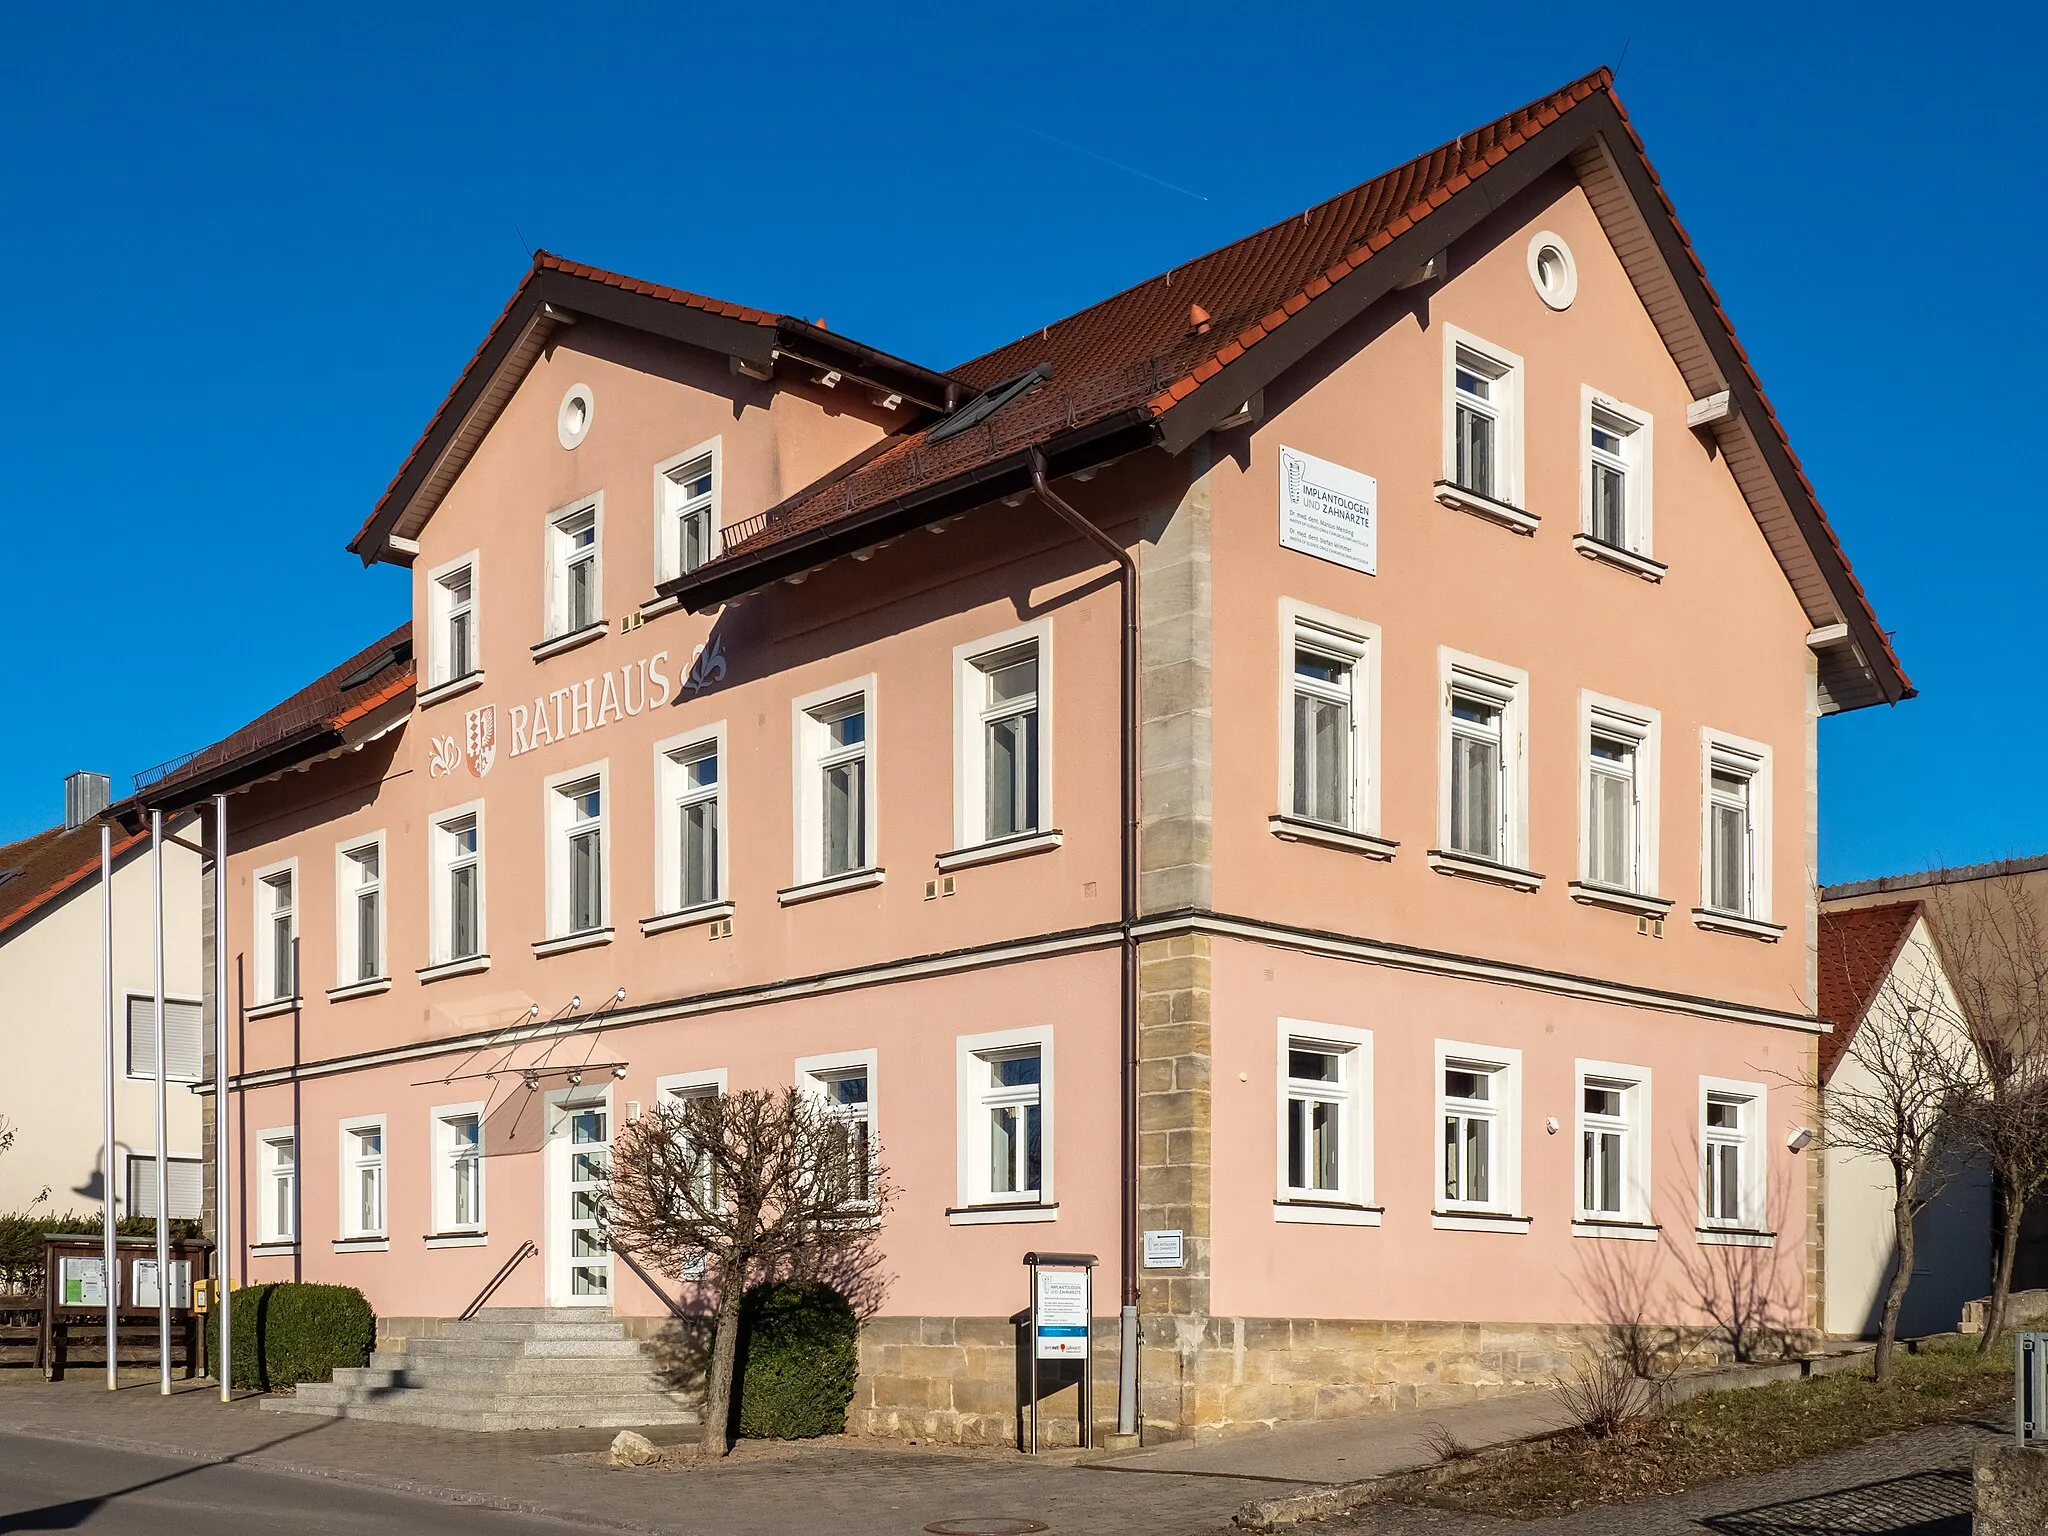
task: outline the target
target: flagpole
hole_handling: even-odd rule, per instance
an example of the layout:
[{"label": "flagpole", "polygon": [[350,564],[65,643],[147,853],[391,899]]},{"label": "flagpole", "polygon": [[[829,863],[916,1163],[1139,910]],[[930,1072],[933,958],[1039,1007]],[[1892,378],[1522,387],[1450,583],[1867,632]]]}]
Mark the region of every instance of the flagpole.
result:
[{"label": "flagpole", "polygon": [[162,856],[162,811],[151,810],[153,907],[156,1162],[155,1171],[156,1210],[155,1216],[160,1394],[169,1395],[173,1392],[170,1355],[170,1275],[167,1215],[168,1198],[167,1129],[167,1081],[165,1004],[164,899]]},{"label": "flagpole", "polygon": [[118,1384],[118,1313],[120,1282],[117,1259],[115,1175],[116,1143],[115,1080],[116,1025],[113,980],[113,912],[111,827],[102,819],[100,830],[103,1037],[104,1053],[102,1183],[103,1207],[103,1241],[102,1248],[106,1335],[106,1387],[114,1391]]},{"label": "flagpole", "polygon": [[227,798],[223,793],[214,798],[213,960],[215,1012],[215,1122],[216,1196],[213,1292],[218,1315],[220,1401],[232,1401],[232,1339],[230,1285],[233,1249],[230,1232],[230,1143],[229,1132],[226,925],[227,847],[225,821]]}]

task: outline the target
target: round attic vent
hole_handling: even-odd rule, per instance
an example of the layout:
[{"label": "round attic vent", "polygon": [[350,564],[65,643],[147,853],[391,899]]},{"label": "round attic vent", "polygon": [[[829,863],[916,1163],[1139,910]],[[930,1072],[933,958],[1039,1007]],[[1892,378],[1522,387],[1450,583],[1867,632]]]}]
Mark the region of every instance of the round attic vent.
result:
[{"label": "round attic vent", "polygon": [[558,438],[565,449],[575,449],[588,433],[594,414],[594,399],[590,387],[583,383],[576,383],[565,393],[558,412]]},{"label": "round attic vent", "polygon": [[1576,269],[1569,248],[1559,236],[1548,231],[1541,231],[1532,237],[1528,247],[1528,267],[1531,280],[1544,303],[1554,310],[1562,311],[1570,306],[1576,295]]}]

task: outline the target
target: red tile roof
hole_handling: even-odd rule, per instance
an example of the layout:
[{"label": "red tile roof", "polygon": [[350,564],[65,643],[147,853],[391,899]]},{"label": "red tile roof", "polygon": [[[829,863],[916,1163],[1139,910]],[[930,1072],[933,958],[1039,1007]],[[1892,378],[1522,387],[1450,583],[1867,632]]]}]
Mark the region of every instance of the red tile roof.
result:
[{"label": "red tile roof", "polygon": [[1820,1037],[1819,1048],[1822,1079],[1830,1077],[1924,910],[1921,902],[1913,901],[1869,907],[1822,911],[1818,927],[1818,1016],[1832,1026],[1832,1033]]},{"label": "red tile roof", "polygon": [[[99,866],[99,818],[69,830],[56,826],[0,848],[0,937],[75,887],[96,876]],[[147,832],[128,834],[118,825],[114,826],[113,853],[117,860],[140,842],[146,841]]]},{"label": "red tile roof", "polygon": [[351,724],[411,690],[416,680],[409,621],[310,683],[230,735],[198,751],[137,776],[137,797],[146,804],[164,804],[223,771],[249,765],[297,746],[325,742]]}]

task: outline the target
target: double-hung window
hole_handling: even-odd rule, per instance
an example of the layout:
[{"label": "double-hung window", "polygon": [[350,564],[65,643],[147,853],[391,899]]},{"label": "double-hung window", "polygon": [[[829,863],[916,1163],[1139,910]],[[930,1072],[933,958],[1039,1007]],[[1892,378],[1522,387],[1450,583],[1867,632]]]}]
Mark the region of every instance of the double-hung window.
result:
[{"label": "double-hung window", "polygon": [[382,1117],[345,1122],[341,1129],[341,1160],[342,1234],[345,1239],[373,1239],[385,1236],[385,1125]]},{"label": "double-hung window", "polygon": [[1377,834],[1377,626],[1283,599],[1281,606],[1280,814],[1271,825],[1278,836],[1299,839],[1310,831],[1303,824],[1372,837]]},{"label": "double-hung window", "polygon": [[1648,1176],[1650,1077],[1645,1069],[1607,1063],[1580,1061],[1577,1066],[1579,1160],[1576,1214],[1582,1222],[1647,1226],[1649,1219],[1649,1180]]},{"label": "double-hung window", "polygon": [[1582,532],[1598,546],[1646,556],[1650,553],[1651,467],[1652,422],[1648,416],[1588,389],[1583,391],[1582,427],[1584,447]]},{"label": "double-hung window", "polygon": [[566,939],[581,935],[601,935],[607,930],[608,914],[606,855],[607,817],[607,788],[602,766],[571,771],[548,781],[546,800],[550,844],[548,853],[549,909],[549,939]]},{"label": "double-hung window", "polygon": [[1444,688],[1444,763],[1441,807],[1442,848],[1460,859],[1501,866],[1517,866],[1525,860],[1526,740],[1526,673],[1477,660],[1446,654]]},{"label": "double-hung window", "polygon": [[256,963],[259,996],[266,1002],[288,1000],[296,996],[297,923],[295,898],[296,868],[289,865],[257,875],[257,928]]},{"label": "double-hung window", "polygon": [[1767,923],[1770,916],[1768,870],[1769,848],[1769,751],[1765,746],[1709,732],[1704,738],[1703,791],[1703,893],[1705,914]]},{"label": "double-hung window", "polygon": [[1436,1046],[1440,1173],[1438,1193],[1440,1214],[1507,1215],[1518,1210],[1520,1199],[1519,1123],[1520,1052],[1439,1040]]},{"label": "double-hung window", "polygon": [[1764,1225],[1761,1141],[1766,1099],[1763,1084],[1710,1078],[1702,1080],[1700,1141],[1701,1149],[1700,1229],[1758,1230]]},{"label": "double-hung window", "polygon": [[434,822],[430,836],[433,879],[432,955],[436,964],[444,964],[479,958],[484,952],[482,866],[483,809],[480,803],[444,814]]},{"label": "double-hung window", "polygon": [[427,681],[430,688],[457,682],[477,671],[476,582],[477,555],[473,552],[431,573],[427,585],[428,660]]},{"label": "double-hung window", "polygon": [[258,1239],[263,1243],[289,1243],[298,1240],[298,1207],[296,1135],[291,1129],[261,1132],[259,1139]]},{"label": "double-hung window", "polygon": [[726,784],[723,722],[657,743],[654,762],[657,783],[655,880],[657,917],[712,908],[722,911],[727,900]]},{"label": "double-hung window", "polygon": [[815,1097],[841,1141],[850,1161],[849,1207],[870,1208],[874,1200],[872,1182],[877,1150],[873,1091],[876,1053],[869,1051],[831,1058],[810,1058],[797,1063],[799,1088]]},{"label": "double-hung window", "polygon": [[383,839],[381,834],[375,838],[342,848],[337,857],[337,988],[347,988],[384,977]]},{"label": "double-hung window", "polygon": [[1053,1163],[1053,1033],[1048,1027],[1029,1027],[958,1038],[957,1051],[958,1204],[949,1220],[1049,1220],[1054,1202]]},{"label": "double-hung window", "polygon": [[966,850],[1005,840],[1050,833],[1050,623],[1042,620],[955,648],[955,850]]},{"label": "double-hung window", "polygon": [[436,1235],[471,1235],[483,1232],[485,1225],[483,1145],[482,1140],[484,1106],[478,1103],[437,1108],[432,1111],[430,1130],[433,1138],[434,1174],[434,1220]]},{"label": "double-hung window", "polygon": [[874,778],[873,685],[870,681],[800,699],[795,706],[797,831],[795,879],[799,885],[865,871],[874,866]]},{"label": "double-hung window", "polygon": [[1522,469],[1522,364],[1517,356],[1447,325],[1444,391],[1445,454],[1443,476],[1438,487],[1439,499],[1505,521],[1525,531],[1533,530],[1534,520],[1520,510]]},{"label": "double-hung window", "polygon": [[1366,1211],[1371,1201],[1371,1033],[1350,1027],[1283,1019],[1279,1023],[1279,1108],[1277,1220],[1286,1221],[1342,1221],[1378,1213]]},{"label": "double-hung window", "polygon": [[1656,888],[1656,799],[1658,775],[1657,712],[1582,694],[1583,780],[1582,880],[1598,890],[1652,896]]},{"label": "double-hung window", "polygon": [[710,1138],[713,1128],[710,1117],[726,1090],[726,1073],[724,1069],[668,1075],[656,1080],[657,1099],[679,1115],[678,1131],[682,1150],[690,1159],[690,1193],[699,1211],[708,1212],[715,1208],[718,1191],[717,1168],[710,1149]]},{"label": "double-hung window", "polygon": [[554,517],[549,524],[549,637],[575,634],[598,623],[602,615],[601,584],[601,508],[594,502],[579,505]]},{"label": "double-hung window", "polygon": [[658,467],[657,478],[664,519],[662,534],[661,567],[665,579],[690,573],[718,554],[718,446],[716,442]]}]

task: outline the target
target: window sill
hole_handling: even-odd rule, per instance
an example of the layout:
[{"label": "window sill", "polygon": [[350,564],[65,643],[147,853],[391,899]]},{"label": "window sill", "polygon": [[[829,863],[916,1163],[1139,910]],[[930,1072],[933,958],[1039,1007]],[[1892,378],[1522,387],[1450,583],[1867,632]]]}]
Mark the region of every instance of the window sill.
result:
[{"label": "window sill", "polygon": [[1063,845],[1063,832],[1057,828],[1049,831],[1024,834],[949,851],[935,856],[935,866],[939,871],[946,872],[1023,857],[1053,850]]},{"label": "window sill", "polygon": [[1058,1219],[1058,1203],[1044,1204],[1020,1203],[1012,1205],[998,1204],[948,1208],[948,1224],[955,1226],[969,1226],[1052,1222]]},{"label": "window sill", "polygon": [[701,904],[672,912],[659,914],[639,920],[640,930],[644,936],[651,936],[687,927],[714,922],[731,917],[735,910],[735,903],[729,900]]},{"label": "window sill", "polygon": [[426,1235],[423,1240],[428,1249],[445,1249],[487,1246],[487,1233],[480,1232],[432,1234]]},{"label": "window sill", "polygon": [[332,1252],[336,1254],[389,1252],[389,1238],[379,1236],[332,1240]]},{"label": "window sill", "polygon": [[300,1253],[300,1245],[295,1241],[281,1241],[261,1242],[250,1245],[249,1254],[250,1258],[297,1257]]},{"label": "window sill", "polygon": [[1399,845],[1396,841],[1371,834],[1285,814],[1274,814],[1268,817],[1269,832],[1284,841],[1309,843],[1355,853],[1380,861],[1392,860]]},{"label": "window sill", "polygon": [[1435,483],[1435,498],[1442,505],[1469,513],[1524,535],[1533,535],[1540,522],[1540,517],[1523,509],[1460,486],[1449,480],[1440,480]]},{"label": "window sill", "polygon": [[1636,553],[1607,544],[1581,532],[1574,536],[1573,546],[1576,551],[1587,558],[1633,574],[1652,583],[1660,583],[1668,569],[1666,564]]},{"label": "window sill", "polygon": [[1444,849],[1429,849],[1426,856],[1429,867],[1439,873],[1503,885],[1519,891],[1532,893],[1541,888],[1545,878],[1542,874]]},{"label": "window sill", "polygon": [[1658,1242],[1661,1228],[1654,1224],[1580,1217],[1572,1221],[1571,1230],[1574,1237]]},{"label": "window sill", "polygon": [[674,596],[657,596],[641,603],[638,611],[644,621],[681,608],[681,598]]},{"label": "window sill", "polygon": [[1382,1226],[1383,1208],[1346,1203],[1280,1198],[1273,1202],[1274,1220],[1279,1223],[1372,1227]]},{"label": "window sill", "polygon": [[479,973],[488,969],[491,963],[490,956],[485,953],[431,965],[416,971],[417,980],[423,984],[460,976]]},{"label": "window sill", "polygon": [[777,891],[777,899],[782,906],[790,906],[839,894],[843,892],[872,888],[883,883],[885,871],[880,867],[873,867],[800,884]]},{"label": "window sill", "polygon": [[340,1002],[356,998],[374,995],[388,991],[392,984],[390,976],[381,976],[327,990],[324,995],[330,1003]]},{"label": "window sill", "polygon": [[1504,1213],[1473,1211],[1454,1212],[1432,1211],[1432,1225],[1435,1230],[1524,1234],[1530,1231],[1532,1218]]},{"label": "window sill", "polygon": [[608,632],[609,624],[607,620],[599,620],[580,629],[556,636],[533,645],[530,649],[534,661],[538,662],[582,646],[596,640]]},{"label": "window sill", "polygon": [[1774,1249],[1776,1233],[1736,1228],[1696,1228],[1697,1241],[1704,1246],[1717,1246]]},{"label": "window sill", "polygon": [[1756,939],[1762,942],[1775,943],[1786,930],[1785,926],[1709,908],[1697,907],[1691,911],[1696,926],[1703,929]]},{"label": "window sill", "polygon": [[1674,903],[1669,899],[1649,896],[1585,881],[1572,881],[1567,888],[1573,900],[1585,905],[1603,907],[1636,915],[1662,919],[1668,914]]},{"label": "window sill", "polygon": [[423,691],[417,695],[415,702],[417,708],[423,709],[468,692],[480,686],[486,678],[483,669],[477,669]]},{"label": "window sill", "polygon": [[273,1000],[247,1009],[245,1015],[247,1020],[257,1020],[276,1016],[296,1011],[301,1007],[302,999],[296,995],[291,997]]},{"label": "window sill", "polygon": [[544,958],[610,944],[615,936],[615,930],[609,926],[533,943],[531,947],[534,958]]}]

